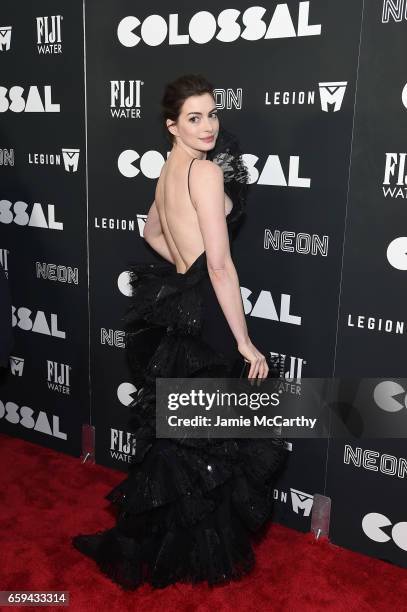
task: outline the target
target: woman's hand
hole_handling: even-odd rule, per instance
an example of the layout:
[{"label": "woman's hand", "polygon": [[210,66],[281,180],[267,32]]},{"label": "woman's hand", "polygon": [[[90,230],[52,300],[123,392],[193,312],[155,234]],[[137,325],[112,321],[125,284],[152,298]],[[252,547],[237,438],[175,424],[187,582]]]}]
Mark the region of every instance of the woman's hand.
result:
[{"label": "woman's hand", "polygon": [[[250,339],[246,341],[238,344],[238,350],[245,360],[251,364],[248,375],[249,379],[253,378],[263,379],[267,378],[269,370],[265,356],[253,345]],[[260,379],[258,383],[260,385]]]}]

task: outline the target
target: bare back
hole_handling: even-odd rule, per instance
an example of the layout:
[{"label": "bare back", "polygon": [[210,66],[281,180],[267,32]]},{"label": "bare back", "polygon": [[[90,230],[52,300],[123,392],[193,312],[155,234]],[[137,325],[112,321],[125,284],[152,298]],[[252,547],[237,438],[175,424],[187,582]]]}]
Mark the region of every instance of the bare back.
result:
[{"label": "bare back", "polygon": [[[164,165],[157,183],[155,201],[163,232],[170,251],[173,257],[178,272],[185,273],[194,262],[204,251],[204,245],[195,205],[190,198],[188,175],[191,181],[192,169],[197,163],[193,158],[189,162],[168,159]],[[232,200],[225,193],[225,215],[229,214],[233,206]]]}]

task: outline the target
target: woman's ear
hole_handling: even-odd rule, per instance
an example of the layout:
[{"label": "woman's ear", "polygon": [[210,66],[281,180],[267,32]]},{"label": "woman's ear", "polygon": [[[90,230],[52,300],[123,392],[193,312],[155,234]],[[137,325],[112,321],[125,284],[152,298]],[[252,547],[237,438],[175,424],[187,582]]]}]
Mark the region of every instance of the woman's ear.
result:
[{"label": "woman's ear", "polygon": [[177,136],[177,128],[175,122],[169,119],[167,119],[166,122],[167,129],[169,130],[172,135]]}]

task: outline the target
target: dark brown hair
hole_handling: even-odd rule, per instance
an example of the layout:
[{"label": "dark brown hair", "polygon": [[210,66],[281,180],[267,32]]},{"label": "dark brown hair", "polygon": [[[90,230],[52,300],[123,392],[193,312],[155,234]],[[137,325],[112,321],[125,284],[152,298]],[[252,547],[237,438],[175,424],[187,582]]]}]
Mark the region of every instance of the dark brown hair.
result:
[{"label": "dark brown hair", "polygon": [[170,133],[166,125],[166,119],[176,122],[180,114],[182,106],[187,98],[194,95],[201,95],[207,93],[213,95],[213,86],[202,74],[186,74],[169,83],[166,84],[163,96],[161,102],[161,115],[163,126],[167,136],[173,145],[175,139],[174,135]]}]

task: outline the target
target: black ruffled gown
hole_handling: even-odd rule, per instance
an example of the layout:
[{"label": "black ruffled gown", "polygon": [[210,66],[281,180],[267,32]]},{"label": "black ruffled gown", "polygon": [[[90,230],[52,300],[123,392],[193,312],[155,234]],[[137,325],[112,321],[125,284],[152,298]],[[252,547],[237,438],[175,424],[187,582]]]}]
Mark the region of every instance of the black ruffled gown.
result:
[{"label": "black ruffled gown", "polygon": [[[92,534],[75,535],[71,540],[75,548],[95,560],[103,573],[126,590],[133,590],[146,581],[158,589],[177,582],[207,582],[212,585],[238,579],[250,571],[255,561],[250,537],[271,519],[273,504],[273,485],[288,455],[283,439],[156,439],[155,434],[155,377],[240,377],[244,362],[217,299],[208,274],[205,251],[196,260],[185,274],[178,273],[171,263],[130,265],[132,293],[131,304],[124,319],[127,357],[138,393],[130,408],[128,430],[134,433],[134,455],[126,478],[105,496],[117,507],[117,521],[113,528]],[[237,142],[230,133],[221,129],[215,148],[206,156],[223,167],[226,191],[234,203],[227,220],[231,244],[239,223],[242,219],[247,187],[247,170],[242,160]]]}]

